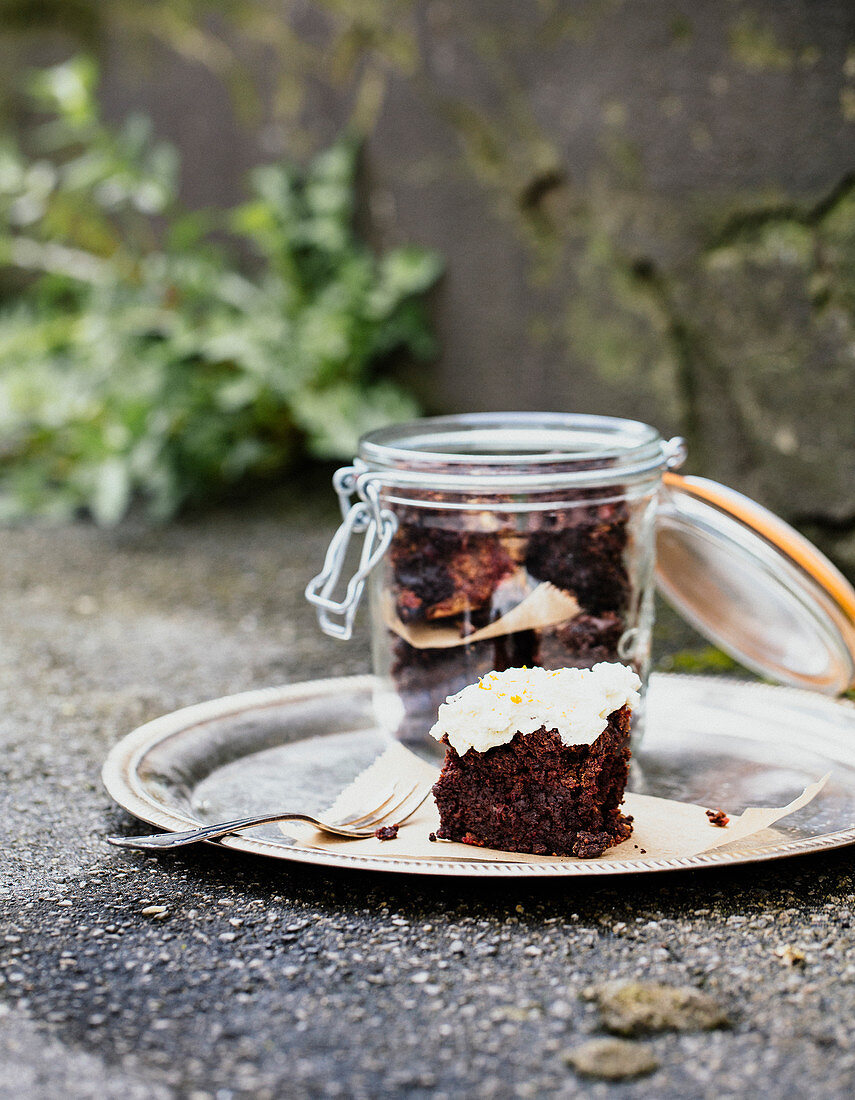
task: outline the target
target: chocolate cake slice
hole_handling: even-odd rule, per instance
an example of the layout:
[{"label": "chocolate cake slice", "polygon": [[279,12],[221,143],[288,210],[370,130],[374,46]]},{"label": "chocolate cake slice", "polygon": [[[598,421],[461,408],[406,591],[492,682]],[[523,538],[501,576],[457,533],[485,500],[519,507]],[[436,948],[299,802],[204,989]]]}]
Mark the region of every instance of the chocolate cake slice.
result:
[{"label": "chocolate cake slice", "polygon": [[632,835],[631,819],[619,813],[628,774],[631,707],[638,701],[639,677],[630,669],[617,663],[600,663],[589,669],[511,669],[493,672],[449,698],[441,707],[432,735],[446,746],[445,764],[433,791],[440,817],[439,838],[514,852],[594,857]]}]

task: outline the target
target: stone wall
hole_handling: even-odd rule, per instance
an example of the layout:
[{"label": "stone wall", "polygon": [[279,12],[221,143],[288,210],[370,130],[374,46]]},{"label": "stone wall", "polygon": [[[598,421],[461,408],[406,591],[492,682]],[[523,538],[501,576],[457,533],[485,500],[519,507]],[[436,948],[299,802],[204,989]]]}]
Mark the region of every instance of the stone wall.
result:
[{"label": "stone wall", "polygon": [[[261,3],[267,23],[230,31],[210,21],[176,52],[109,40],[107,78],[112,112],[142,106],[184,150],[190,201],[231,200],[248,162],[280,153],[302,155],[350,125],[365,133],[366,228],[381,242],[416,241],[441,249],[449,266],[434,303],[444,352],[435,369],[411,380],[431,410],[550,408],[634,415],[689,438],[692,470],[737,486],[797,522],[839,560],[855,570],[855,19],[852,0],[483,0],[380,3],[372,0]],[[239,58],[245,75],[235,83],[247,117],[241,121],[216,63],[217,47]]]}]

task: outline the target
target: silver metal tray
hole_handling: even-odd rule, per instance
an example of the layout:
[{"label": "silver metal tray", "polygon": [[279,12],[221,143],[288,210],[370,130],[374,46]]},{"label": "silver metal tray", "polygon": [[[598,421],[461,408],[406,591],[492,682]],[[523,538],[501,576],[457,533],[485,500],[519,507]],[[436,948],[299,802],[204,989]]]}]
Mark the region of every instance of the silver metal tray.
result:
[{"label": "silver metal tray", "polygon": [[[780,840],[754,848],[747,840],[687,858],[508,863],[357,855],[312,849],[286,839],[274,824],[219,842],[228,848],[291,861],[378,871],[475,877],[592,876],[710,867],[760,861],[841,847],[855,842],[855,706],[802,690],[703,677],[659,674],[651,679],[644,746],[633,765],[630,787],[640,792],[739,811],[750,805],[784,805],[811,782],[830,770],[832,777],[814,802],[774,826]],[[103,766],[103,780],[111,796],[131,814],[169,831],[266,810],[293,808],[319,813],[388,743],[374,725],[370,676],[313,681],[241,694],[185,708],[140,727],[117,744]]]}]

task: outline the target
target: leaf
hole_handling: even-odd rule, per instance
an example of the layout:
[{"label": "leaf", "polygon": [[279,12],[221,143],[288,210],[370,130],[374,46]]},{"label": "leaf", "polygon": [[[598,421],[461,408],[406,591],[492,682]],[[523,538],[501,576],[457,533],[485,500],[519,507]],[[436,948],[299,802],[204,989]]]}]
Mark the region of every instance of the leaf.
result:
[{"label": "leaf", "polygon": [[115,457],[106,460],[95,470],[94,489],[90,502],[90,508],[94,519],[100,526],[114,526],[126,513],[130,502],[131,484],[127,462]]},{"label": "leaf", "polygon": [[78,124],[90,121],[95,113],[95,91],[98,77],[97,66],[93,58],[85,55],[79,55],[62,64],[36,72],[30,79],[28,87],[33,97],[47,107],[52,106],[62,115]]},{"label": "leaf", "polygon": [[394,250],[380,260],[378,284],[369,297],[369,308],[373,317],[386,317],[406,298],[424,292],[434,285],[443,270],[443,263],[438,254],[427,249],[411,246]]},{"label": "leaf", "polygon": [[427,290],[435,283],[443,269],[442,261],[436,252],[413,246],[395,249],[382,259],[380,267],[380,282],[402,297]]},{"label": "leaf", "polygon": [[358,145],[356,141],[344,138],[340,140],[318,155],[310,167],[307,178],[313,182],[336,183],[351,190],[355,179]]}]

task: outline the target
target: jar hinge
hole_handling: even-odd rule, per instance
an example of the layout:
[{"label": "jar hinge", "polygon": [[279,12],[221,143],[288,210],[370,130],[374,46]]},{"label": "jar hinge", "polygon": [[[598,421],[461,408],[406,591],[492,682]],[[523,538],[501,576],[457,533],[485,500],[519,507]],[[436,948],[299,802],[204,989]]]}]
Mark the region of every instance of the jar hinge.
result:
[{"label": "jar hinge", "polygon": [[[386,552],[397,528],[397,519],[392,512],[380,507],[378,480],[367,473],[360,474],[355,467],[345,467],[336,472],[332,481],[342,507],[343,521],[330,542],[322,571],[310,581],[305,590],[306,599],[316,607],[320,626],[325,634],[347,641],[352,637],[353,624],[367,577]],[[343,599],[338,602],[331,597],[340,581],[352,535],[365,532],[358,568],[348,582]],[[362,498],[350,506],[350,498],[355,491]]]}]

